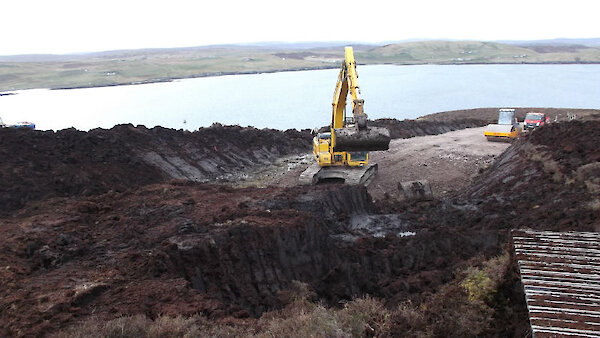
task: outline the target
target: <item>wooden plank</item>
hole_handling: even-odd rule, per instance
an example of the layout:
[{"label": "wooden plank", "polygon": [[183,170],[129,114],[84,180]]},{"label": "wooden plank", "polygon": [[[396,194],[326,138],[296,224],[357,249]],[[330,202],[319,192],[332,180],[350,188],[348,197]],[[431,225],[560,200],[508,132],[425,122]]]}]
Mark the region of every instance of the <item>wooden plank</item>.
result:
[{"label": "wooden plank", "polygon": [[512,231],[515,256],[517,260],[525,293],[532,331],[534,337],[569,336],[576,337],[600,337],[600,233],[559,232],[523,230]]}]

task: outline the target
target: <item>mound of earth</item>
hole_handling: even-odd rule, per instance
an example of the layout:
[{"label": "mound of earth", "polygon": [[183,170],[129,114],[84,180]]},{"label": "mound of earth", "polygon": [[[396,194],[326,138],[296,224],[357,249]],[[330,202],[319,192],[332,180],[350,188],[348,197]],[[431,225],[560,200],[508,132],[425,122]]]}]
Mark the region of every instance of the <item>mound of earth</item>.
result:
[{"label": "mound of earth", "polygon": [[402,212],[403,217],[418,219],[433,224],[451,225],[461,218],[463,225],[479,229],[496,229],[529,228],[543,230],[568,231],[600,231],[600,153],[596,144],[600,138],[600,121],[573,121],[564,123],[554,124],[538,129],[522,137],[505,151],[466,188],[443,200],[433,202],[433,207],[423,204],[397,203],[392,200],[383,200],[378,204],[381,210],[388,212]]},{"label": "mound of earth", "polygon": [[[573,121],[540,128],[520,139],[499,156],[490,167],[477,177],[470,186],[442,200],[423,203],[399,203],[389,199],[376,202],[380,212],[398,215],[398,221],[411,229],[421,227],[445,237],[446,228],[465,238],[488,238],[486,245],[472,249],[483,257],[492,252],[510,251],[510,229],[524,228],[557,231],[600,231],[600,159],[597,144],[600,140],[600,121]],[[528,319],[522,287],[514,265],[499,293],[494,325],[488,335],[493,336],[520,336],[528,331]],[[454,247],[443,254],[450,255],[465,252],[465,246],[453,242]]]},{"label": "mound of earth", "polygon": [[446,121],[426,120],[404,120],[400,121],[395,119],[378,119],[371,122],[371,126],[387,128],[390,132],[391,139],[398,139],[409,138],[417,136],[434,135],[442,134],[451,131],[463,129],[467,128],[480,127],[487,125],[487,121],[483,119],[463,118],[457,118]]},{"label": "mound of earth", "polygon": [[[422,118],[415,120],[409,119],[401,120],[385,118],[369,121],[368,126],[388,128],[392,139],[410,138],[412,137],[430,135],[436,135],[455,130],[484,126],[489,123],[484,119],[467,117],[460,115],[449,115],[443,120],[438,120],[434,119],[428,120]],[[325,126],[319,129],[319,132],[329,132],[330,126]]]},{"label": "mound of earth", "polygon": [[[481,175],[480,179],[461,194],[460,199],[469,201],[466,205],[479,205],[488,227],[514,228],[529,228],[543,230],[566,231],[600,231],[600,152],[596,144],[600,138],[600,121],[587,122],[573,121],[572,122],[555,124],[536,130],[511,147],[499,157],[492,167]],[[507,214],[511,217],[501,217]]]}]

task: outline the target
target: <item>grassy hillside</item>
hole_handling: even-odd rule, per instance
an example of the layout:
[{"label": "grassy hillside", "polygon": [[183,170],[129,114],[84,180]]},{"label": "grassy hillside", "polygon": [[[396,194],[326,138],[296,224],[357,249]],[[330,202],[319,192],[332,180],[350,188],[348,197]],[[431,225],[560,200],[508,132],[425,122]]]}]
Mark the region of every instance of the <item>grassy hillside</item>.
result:
[{"label": "grassy hillside", "polygon": [[395,64],[399,63],[408,64],[421,64],[425,63],[446,64],[500,63],[584,63],[600,61],[600,48],[594,48],[581,45],[541,45],[521,46],[489,42],[467,41],[426,41],[386,45],[357,55],[362,62],[371,63],[389,62]]},{"label": "grassy hillside", "polygon": [[51,60],[19,61],[3,61],[0,57],[0,92],[4,91],[31,88],[54,88],[99,86],[166,81],[173,79],[228,74],[266,72],[286,70],[319,68],[326,65],[333,65],[329,62],[308,60],[300,58],[287,59],[278,55],[273,51],[237,47],[239,48],[184,49],[117,52],[102,54],[91,54],[88,58],[80,56],[65,56]]},{"label": "grassy hillside", "polygon": [[[101,86],[166,81],[174,79],[231,74],[269,72],[308,69],[337,68],[343,57],[343,46],[313,48],[238,46],[215,46],[208,47],[119,51],[71,55],[46,55],[0,56],[0,92],[33,88],[64,88]],[[362,64],[430,64],[518,63],[600,63],[600,48],[580,45],[552,45],[536,44],[521,46],[488,42],[466,41],[425,41],[375,46],[361,45],[355,47],[356,60]]]}]

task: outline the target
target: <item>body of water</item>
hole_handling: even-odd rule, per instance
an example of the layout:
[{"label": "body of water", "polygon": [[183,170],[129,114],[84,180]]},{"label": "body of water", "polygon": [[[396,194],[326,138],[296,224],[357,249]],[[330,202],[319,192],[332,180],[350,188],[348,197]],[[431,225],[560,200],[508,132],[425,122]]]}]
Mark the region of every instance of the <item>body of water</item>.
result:
[{"label": "body of water", "polygon": [[[24,121],[34,122],[39,129],[62,129],[72,127],[82,130],[97,128],[110,128],[117,124],[127,123],[193,130],[214,123],[248,125],[260,128],[297,129],[318,127],[330,124],[332,96],[339,70],[308,71],[199,78],[152,84],[65,90],[49,90],[43,89],[19,91],[14,95],[0,97],[0,119],[9,124]],[[365,101],[365,111],[371,119],[382,118],[407,119],[442,111],[486,107],[537,107],[600,108],[600,65],[427,65],[405,66],[382,65],[358,67],[361,96]]]}]

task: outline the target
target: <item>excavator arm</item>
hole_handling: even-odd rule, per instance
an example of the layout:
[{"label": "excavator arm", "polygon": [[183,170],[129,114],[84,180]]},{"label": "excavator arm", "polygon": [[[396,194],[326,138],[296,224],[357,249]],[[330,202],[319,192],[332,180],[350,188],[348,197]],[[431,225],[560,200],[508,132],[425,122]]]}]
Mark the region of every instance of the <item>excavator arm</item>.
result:
[{"label": "excavator arm", "polygon": [[346,99],[348,92],[348,82],[346,79],[346,68],[344,65],[340,70],[334,93],[333,104],[332,102],[333,110],[331,126],[333,128],[342,128],[344,124],[344,113],[346,106]]},{"label": "excavator arm", "polygon": [[331,124],[333,128],[340,128],[344,127],[344,111],[346,107],[346,103],[348,92],[350,92],[352,101],[352,111],[355,123],[358,124],[359,129],[363,129],[366,125],[367,117],[363,109],[364,100],[359,98],[360,91],[358,83],[358,78],[354,56],[352,47],[345,47],[345,60],[341,67],[337,82],[332,105],[333,105],[332,124]]},{"label": "excavator arm", "polygon": [[[385,128],[367,127],[367,116],[364,112],[364,100],[359,98],[360,91],[358,83],[358,78],[354,56],[352,47],[345,47],[345,59],[341,67],[334,94],[332,105],[333,107],[331,129],[332,140],[331,145],[333,151],[367,151],[388,150],[390,139],[389,131]],[[352,123],[347,123],[344,115],[348,93],[350,93],[352,101]]]}]

